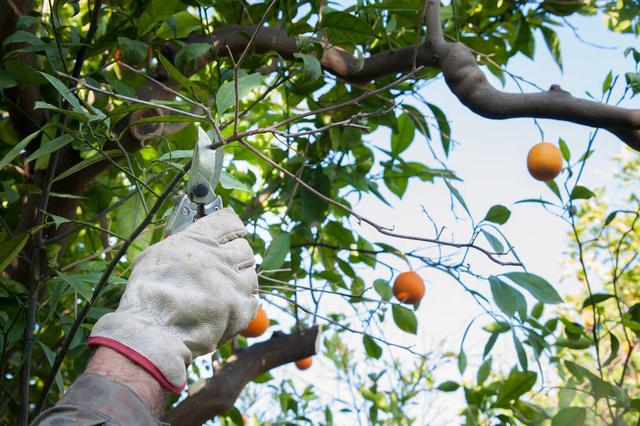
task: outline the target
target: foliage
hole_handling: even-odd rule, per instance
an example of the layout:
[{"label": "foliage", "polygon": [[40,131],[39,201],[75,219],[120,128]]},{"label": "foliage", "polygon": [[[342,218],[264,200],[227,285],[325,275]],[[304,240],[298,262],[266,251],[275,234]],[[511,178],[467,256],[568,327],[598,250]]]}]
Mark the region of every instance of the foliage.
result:
[{"label": "foliage", "polygon": [[[328,325],[322,358],[353,393],[349,403],[332,400],[348,415],[375,424],[409,424],[415,420],[407,409],[433,388],[432,374],[444,354],[417,354],[384,334],[415,333],[420,326],[416,306],[403,306],[391,300],[390,279],[398,270],[389,266],[389,276],[368,284],[361,277],[361,270],[386,267],[385,259],[398,258],[412,265],[444,271],[460,283],[476,275],[464,261],[471,250],[520,263],[500,229],[512,212],[498,204],[471,226],[469,241],[455,242],[428,237],[443,248],[440,257],[428,258],[415,251],[404,253],[384,241],[369,241],[357,233],[357,223],[378,224],[356,208],[361,197],[372,196],[391,206],[403,197],[412,181],[440,183],[449,189],[454,204],[472,218],[445,160],[457,147],[444,111],[418,92],[439,75],[434,69],[420,69],[409,79],[394,74],[366,84],[350,84],[323,71],[319,61],[325,48],[316,34],[358,57],[410,45],[424,37],[420,0],[358,1],[340,11],[315,0],[270,2],[179,0],[105,0],[94,23],[92,14],[99,1],[35,1],[2,44],[0,146],[3,230],[0,241],[3,272],[0,300],[2,420],[14,424],[19,409],[18,392],[23,361],[30,365],[30,403],[51,405],[82,371],[90,354],[84,343],[95,320],[116,307],[137,253],[163,238],[163,226],[173,205],[161,196],[191,155],[198,124],[214,135],[218,124],[223,138],[246,135],[223,147],[228,157],[219,192],[225,204],[241,214],[258,260],[265,307],[281,314],[275,326],[285,331],[318,322]],[[543,307],[563,301],[551,284],[535,273],[500,268],[485,279],[496,306],[478,292],[465,287],[496,321],[483,328],[490,334],[475,384],[442,383],[440,391],[463,390],[468,406],[463,414],[468,424],[477,424],[484,418],[508,424],[535,424],[552,417],[559,425],[567,418],[582,418],[606,402],[625,414],[638,410],[637,394],[611,380],[621,368],[616,356],[610,357],[606,379],[576,361],[598,340],[621,346],[638,330],[633,312],[617,316],[614,307],[639,296],[628,289],[613,297],[592,296],[596,317],[592,334],[566,312],[543,317]],[[611,30],[638,32],[637,4],[630,2],[551,2],[457,0],[443,9],[445,34],[472,48],[485,68],[504,82],[509,60],[520,53],[533,58],[538,32],[560,68],[563,60],[555,29],[567,15],[605,13]],[[287,59],[272,51],[211,55],[210,36],[215,30],[262,21],[271,27],[280,25],[299,42],[300,52]],[[333,424],[336,413],[322,409],[314,386],[300,387],[295,381],[267,376],[255,380],[280,404],[281,413],[264,414],[263,422]],[[579,397],[553,408],[529,398],[539,377],[529,362],[544,355],[556,361],[569,386],[583,386],[598,403]],[[491,350],[499,338],[511,338],[519,363],[504,377],[492,372]],[[594,192],[575,183],[556,206],[564,217],[574,218],[575,200],[591,200]],[[425,144],[435,154],[431,165],[411,161],[406,152],[414,144]],[[606,222],[605,229],[626,229],[630,216],[620,213]],[[221,359],[249,343],[242,336],[220,348]],[[592,210],[579,210],[578,235],[593,233],[586,221]],[[377,130],[391,132],[388,140],[375,144],[367,134]],[[67,338],[69,351],[58,370],[51,367],[61,355]],[[397,350],[415,357],[409,365],[398,362]],[[237,424],[240,412],[231,410],[222,421]],[[32,354],[24,338],[34,320]],[[613,280],[638,282],[630,270]],[[468,367],[462,348],[457,361],[461,373]],[[191,382],[207,375],[201,369],[191,368]],[[619,236],[605,234],[609,249]],[[53,390],[44,389],[50,376],[55,380]],[[589,151],[567,170],[584,163]],[[621,246],[621,254],[633,253],[631,247]],[[159,80],[164,89],[150,82],[147,76]],[[355,364],[366,357],[368,366]],[[550,188],[561,197],[556,183]],[[251,147],[272,161],[257,156]],[[626,78],[633,89],[634,76]]]}]

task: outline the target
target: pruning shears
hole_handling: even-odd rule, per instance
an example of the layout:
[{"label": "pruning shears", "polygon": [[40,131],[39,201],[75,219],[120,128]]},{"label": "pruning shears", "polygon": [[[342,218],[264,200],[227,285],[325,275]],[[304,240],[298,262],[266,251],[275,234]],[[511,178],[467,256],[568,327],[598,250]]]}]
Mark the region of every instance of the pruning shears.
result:
[{"label": "pruning shears", "polygon": [[187,186],[183,194],[176,199],[176,205],[172,211],[165,229],[166,234],[170,235],[180,231],[200,218],[215,212],[223,207],[221,197],[214,192],[219,181],[222,170],[224,153],[221,148],[211,150],[212,143],[206,132],[199,127],[196,145],[193,151],[192,163]]}]

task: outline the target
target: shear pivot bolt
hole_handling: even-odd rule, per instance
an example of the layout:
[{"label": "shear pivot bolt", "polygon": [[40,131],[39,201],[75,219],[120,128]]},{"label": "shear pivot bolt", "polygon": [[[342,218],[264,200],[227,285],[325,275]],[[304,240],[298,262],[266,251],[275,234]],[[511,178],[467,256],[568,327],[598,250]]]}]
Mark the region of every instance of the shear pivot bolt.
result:
[{"label": "shear pivot bolt", "polygon": [[194,185],[192,188],[193,194],[197,197],[203,197],[207,195],[209,191],[209,190],[206,185],[205,185],[201,183]]},{"label": "shear pivot bolt", "polygon": [[183,207],[181,210],[181,214],[185,216],[189,215],[190,212],[188,208],[187,207]]}]

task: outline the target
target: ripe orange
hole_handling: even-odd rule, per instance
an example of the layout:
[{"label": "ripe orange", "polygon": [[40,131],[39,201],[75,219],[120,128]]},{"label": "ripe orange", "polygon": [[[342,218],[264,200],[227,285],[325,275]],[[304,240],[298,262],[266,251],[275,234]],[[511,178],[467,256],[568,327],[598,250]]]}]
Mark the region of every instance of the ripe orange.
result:
[{"label": "ripe orange", "polygon": [[260,307],[258,307],[258,310],[254,319],[251,320],[245,330],[241,331],[240,334],[245,337],[257,337],[261,335],[265,332],[269,325],[269,320],[264,310]]},{"label": "ripe orange", "polygon": [[300,370],[305,370],[311,367],[312,363],[312,357],[308,357],[296,361],[295,363],[296,367]]},{"label": "ripe orange", "polygon": [[395,296],[400,302],[410,304],[416,304],[420,302],[424,295],[425,291],[425,286],[421,277],[415,271],[406,271],[397,276],[393,285],[393,292]]},{"label": "ripe orange", "polygon": [[548,181],[553,179],[559,175],[562,168],[562,156],[560,150],[553,144],[545,142],[541,142],[533,146],[529,152],[527,158],[527,167],[531,176],[540,181]]}]

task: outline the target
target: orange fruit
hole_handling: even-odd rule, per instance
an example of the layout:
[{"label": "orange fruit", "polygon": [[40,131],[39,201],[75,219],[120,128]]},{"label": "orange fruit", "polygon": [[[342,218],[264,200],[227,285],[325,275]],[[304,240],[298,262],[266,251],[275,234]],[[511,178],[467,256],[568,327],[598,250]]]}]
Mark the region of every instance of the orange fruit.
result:
[{"label": "orange fruit", "polygon": [[395,280],[393,286],[393,292],[395,296],[400,302],[408,304],[416,304],[420,302],[424,295],[425,291],[425,287],[424,282],[420,276],[414,271],[405,271],[398,275]]},{"label": "orange fruit", "polygon": [[312,357],[308,357],[295,361],[295,363],[296,367],[300,370],[305,370],[311,367],[312,363]]},{"label": "orange fruit", "polygon": [[527,158],[527,167],[531,176],[540,181],[550,181],[559,175],[562,169],[563,160],[560,150],[553,144],[545,142],[541,142],[533,146],[529,152]]},{"label": "orange fruit", "polygon": [[263,334],[267,329],[269,325],[269,320],[264,310],[259,306],[255,317],[250,321],[248,325],[240,334],[245,337],[257,337]]}]

